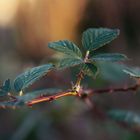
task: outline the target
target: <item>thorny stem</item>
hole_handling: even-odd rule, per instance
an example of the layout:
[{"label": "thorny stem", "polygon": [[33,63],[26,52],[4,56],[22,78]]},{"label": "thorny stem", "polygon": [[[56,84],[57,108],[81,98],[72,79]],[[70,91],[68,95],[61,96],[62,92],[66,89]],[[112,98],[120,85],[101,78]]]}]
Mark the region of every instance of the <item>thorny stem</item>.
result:
[{"label": "thorny stem", "polygon": [[30,101],[26,103],[28,106],[32,106],[34,104],[41,103],[39,102],[52,101],[62,97],[69,96],[75,96],[76,94],[76,92],[72,91],[65,91],[67,92],[62,92],[55,95],[50,96],[46,97],[47,96],[39,97]]},{"label": "thorny stem", "polygon": [[[58,93],[54,95],[50,96],[39,96],[39,97],[32,100],[28,102],[26,102],[27,107],[28,106],[32,106],[32,105],[47,101],[49,102],[50,101],[57,100],[55,99],[61,98],[67,96],[76,96],[80,97],[80,98],[85,100],[86,103],[90,106],[92,106],[91,101],[90,102],[89,97],[94,95],[95,94],[113,93],[120,92],[135,91],[135,92],[140,88],[140,84],[136,83],[135,85],[127,87],[119,88],[113,88],[99,89],[93,90],[95,89],[80,89],[80,93],[78,95],[77,92],[78,91],[70,90],[64,92]],[[8,102],[16,102],[19,100],[16,97],[12,96],[11,95],[12,100]]]},{"label": "thorny stem", "polygon": [[[137,91],[140,87],[140,85],[139,84],[135,84],[135,85],[129,87],[121,88],[115,88],[99,89],[95,90],[91,89],[82,89],[80,90],[80,94],[81,95],[77,94],[77,91],[69,90],[64,92],[58,93],[54,95],[50,96],[39,96],[39,97],[32,100],[28,102],[26,102],[27,107],[28,106],[31,106],[35,104],[37,104],[43,102],[52,101],[57,99],[60,98],[67,96],[76,96],[80,97],[80,98],[85,100],[86,103],[90,106],[92,106],[91,101],[90,102],[89,97],[95,94],[113,93],[120,92],[135,91]],[[16,97],[8,95],[12,98],[11,102],[16,102],[18,101]]]},{"label": "thorny stem", "polygon": [[[75,85],[74,88],[77,92],[78,95],[79,92],[81,87],[81,81],[84,76],[83,70],[81,70],[78,75],[78,77]],[[86,63],[88,59],[89,55],[89,51],[87,51],[85,56],[84,61]],[[80,95],[81,94],[79,94],[79,95]]]},{"label": "thorny stem", "polygon": [[[80,98],[81,94],[80,92],[81,88],[81,81],[84,76],[84,74],[82,70],[81,70],[78,75],[77,80],[75,84],[72,88],[73,89],[64,92],[58,93],[54,95],[50,96],[39,96],[39,97],[27,102],[26,103],[27,106],[31,106],[35,104],[37,104],[43,102],[52,101],[62,97],[69,96],[79,96]],[[85,62],[88,60],[89,52],[88,50],[85,56],[84,61]],[[16,98],[17,97],[15,97],[10,94],[9,95],[13,100],[11,101],[15,101],[13,102],[17,101]],[[19,95],[22,96],[22,94]]]},{"label": "thorny stem", "polygon": [[[27,103],[28,106],[33,106],[31,105],[46,101],[52,101],[62,97],[69,96],[77,96],[84,99],[84,100],[89,103],[91,107],[92,106],[90,102],[91,102],[89,98],[91,96],[95,94],[111,93],[118,92],[135,91],[137,91],[140,86],[140,80],[137,81],[135,85],[127,87],[119,88],[115,88],[99,89],[96,90],[92,89],[82,89],[81,86],[81,81],[84,76],[84,74],[82,70],[81,70],[78,75],[78,77],[76,83],[72,88],[73,89],[65,92],[59,93],[58,94],[46,97],[47,96],[39,97],[28,102]],[[87,62],[89,56],[89,52],[88,50],[85,56],[84,61],[85,62]]]},{"label": "thorny stem", "polygon": [[[77,80],[75,84],[72,88],[73,89],[68,90],[64,92],[58,93],[54,95],[50,96],[44,96],[46,95],[40,96],[30,101],[26,102],[27,107],[28,106],[31,106],[35,104],[37,104],[41,102],[44,102],[56,100],[56,99],[61,98],[67,96],[77,96],[84,100],[90,107],[92,106],[91,102],[89,98],[91,96],[95,94],[111,93],[122,92],[133,91],[137,91],[140,87],[140,79],[138,79],[136,80],[136,84],[132,86],[127,86],[129,87],[124,86],[123,88],[114,88],[98,89],[85,89],[81,88],[81,81],[84,76],[84,74],[82,70],[81,70],[78,75]],[[11,102],[14,101],[12,102],[16,102],[19,100],[16,97],[10,94],[7,95],[12,99]],[[88,50],[85,56],[84,60],[85,64],[88,60],[89,55],[89,51]]]},{"label": "thorny stem", "polygon": [[119,88],[113,88],[99,89],[93,90],[95,89],[87,89],[82,91],[82,93],[83,93],[81,97],[83,98],[91,96],[95,94],[99,94],[110,93],[123,92],[132,91],[136,91],[140,88],[140,84],[138,84],[136,83],[135,85],[127,87]]},{"label": "thorny stem", "polygon": [[121,92],[133,91],[136,92],[140,87],[140,83],[137,82],[135,85],[127,87],[117,88],[113,88],[99,89],[93,90],[95,89],[85,89],[84,91],[84,88],[81,95],[81,99],[83,99],[88,106],[93,109],[94,113],[95,114],[99,117],[97,118],[101,118],[103,119],[108,118],[107,114],[102,110],[99,109],[101,108],[97,108],[95,104],[93,103],[95,102],[92,102],[90,97],[96,94],[112,93]]},{"label": "thorny stem", "polygon": [[[84,76],[84,74],[82,70],[81,70],[78,75],[77,80],[75,85],[73,86],[71,91],[67,91],[62,93],[58,93],[58,94],[47,97],[43,96],[45,97],[40,97],[28,102],[27,103],[28,106],[33,106],[31,105],[46,101],[52,101],[65,96],[79,96],[80,98],[81,94],[80,92],[81,88],[81,81]],[[85,63],[88,59],[89,55],[89,51],[87,51],[85,56],[84,61]]]}]

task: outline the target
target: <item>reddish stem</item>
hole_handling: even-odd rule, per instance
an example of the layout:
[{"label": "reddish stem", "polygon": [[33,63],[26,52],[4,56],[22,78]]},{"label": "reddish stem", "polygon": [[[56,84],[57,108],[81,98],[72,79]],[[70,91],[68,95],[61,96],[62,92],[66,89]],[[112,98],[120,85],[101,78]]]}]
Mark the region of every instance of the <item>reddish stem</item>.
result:
[{"label": "reddish stem", "polygon": [[83,96],[90,96],[94,94],[98,94],[109,93],[120,92],[133,91],[137,91],[140,86],[137,84],[134,85],[129,87],[117,88],[113,88],[99,89],[96,90],[92,89],[83,90],[82,93],[84,94],[81,96],[85,97]]},{"label": "reddish stem", "polygon": [[76,96],[75,92],[69,91],[65,91],[67,92],[58,93],[58,94],[46,97],[45,96],[41,97],[39,97],[30,101],[26,103],[28,106],[31,106],[38,103],[43,102],[52,101],[62,97],[69,96]]}]

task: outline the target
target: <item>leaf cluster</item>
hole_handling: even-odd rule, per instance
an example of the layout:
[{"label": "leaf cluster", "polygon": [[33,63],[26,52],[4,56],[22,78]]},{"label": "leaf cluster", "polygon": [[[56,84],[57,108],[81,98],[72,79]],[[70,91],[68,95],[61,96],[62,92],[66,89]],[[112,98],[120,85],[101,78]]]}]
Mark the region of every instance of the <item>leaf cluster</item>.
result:
[{"label": "leaf cluster", "polygon": [[[75,66],[79,66],[80,69],[84,75],[87,75],[95,78],[99,72],[97,63],[102,61],[107,62],[116,62],[124,60],[128,59],[127,58],[124,54],[116,53],[103,53],[97,54],[96,50],[104,46],[114,40],[119,35],[119,31],[118,29],[98,28],[90,28],[83,32],[82,37],[82,49],[80,49],[77,45],[72,42],[67,40],[63,40],[55,42],[48,43],[48,47],[56,51],[64,54],[64,58],[58,62],[58,66],[54,66],[53,64],[47,64],[32,68],[17,76],[13,82],[11,82],[8,78],[3,84],[0,88],[0,96],[7,96],[11,98],[12,100],[0,103],[0,106],[14,106],[23,105],[27,103],[29,101],[40,96],[42,94],[46,96],[57,93],[61,89],[52,88],[54,89],[44,89],[35,91],[27,92],[26,91],[27,88],[45,75],[52,70],[57,69],[63,69]],[[132,76],[137,77],[139,76],[135,72],[128,69],[124,71]]]},{"label": "leaf cluster", "polygon": [[[62,53],[65,54],[65,58],[60,61],[58,65],[58,68],[62,69],[66,68],[80,65],[80,69],[82,69],[84,73],[85,74],[94,77],[98,74],[98,68],[96,63],[100,61],[107,61],[114,62],[121,61],[126,59],[128,58],[124,55],[119,53],[106,53],[96,54],[96,50],[111,42],[113,40],[119,35],[119,30],[117,29],[99,28],[90,28],[92,29],[87,29],[87,30],[83,32],[82,39],[82,46],[84,51],[82,52],[79,47],[72,42],[71,42],[67,40],[63,40],[55,42],[50,43],[49,42],[48,47],[54,50]],[[83,55],[86,54],[86,56]]]}]

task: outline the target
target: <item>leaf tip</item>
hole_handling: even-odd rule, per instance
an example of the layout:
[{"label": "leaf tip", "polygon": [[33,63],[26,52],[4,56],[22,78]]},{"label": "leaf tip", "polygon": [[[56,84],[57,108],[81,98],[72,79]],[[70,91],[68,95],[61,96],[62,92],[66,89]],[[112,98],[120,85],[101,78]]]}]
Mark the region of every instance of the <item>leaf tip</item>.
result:
[{"label": "leaf tip", "polygon": [[22,90],[19,92],[19,96],[22,96],[23,95],[23,91]]},{"label": "leaf tip", "polygon": [[114,29],[114,30],[118,36],[119,34],[120,36],[120,29]]}]

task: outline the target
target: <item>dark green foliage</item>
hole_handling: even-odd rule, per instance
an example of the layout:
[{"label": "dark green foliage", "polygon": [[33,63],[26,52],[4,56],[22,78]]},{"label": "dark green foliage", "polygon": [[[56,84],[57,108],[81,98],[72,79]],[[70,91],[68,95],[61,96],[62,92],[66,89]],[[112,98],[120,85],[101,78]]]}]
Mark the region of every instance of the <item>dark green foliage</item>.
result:
[{"label": "dark green foliage", "polygon": [[83,68],[84,74],[85,74],[94,78],[96,78],[97,75],[99,71],[98,70],[97,66],[95,64],[89,63],[85,63],[84,65],[83,63]]},{"label": "dark green foliage", "polygon": [[89,57],[90,52],[99,48],[110,42],[116,38],[119,34],[119,30],[117,29],[112,29],[102,28],[96,29],[98,28],[92,28],[94,29],[89,29],[84,32],[82,38],[82,42],[83,46],[88,54],[86,61],[83,57],[82,59],[82,54],[80,50],[75,44],[71,42],[66,40],[55,42],[49,43],[48,47],[57,51],[68,55],[68,58],[65,58],[58,62],[58,67],[61,68],[61,69],[79,65],[80,64],[84,65],[82,67],[82,68],[85,74],[90,76],[92,77],[96,77],[98,70],[97,66],[95,66],[96,62],[97,61],[110,61],[112,62],[117,61],[121,61],[126,59],[127,58],[125,55],[117,53],[113,54],[100,54],[96,55],[96,54],[90,58]]},{"label": "dark green foliage", "polygon": [[8,80],[6,80],[0,88],[0,96],[6,96],[11,89],[10,80],[9,78]]},{"label": "dark green foliage", "polygon": [[[93,56],[90,55],[91,51],[97,50],[98,49],[103,46],[115,39],[119,34],[119,30],[117,29],[112,29],[102,28],[96,29],[98,28],[92,28],[94,29],[89,29],[84,32],[82,38],[82,42],[83,46],[86,51],[86,53],[81,51],[73,42],[67,40],[63,40],[55,42],[50,43],[49,42],[48,47],[54,50],[62,53],[66,55],[65,56],[59,63],[58,61],[58,69],[62,69],[71,67],[80,65],[78,66],[81,68],[80,71],[83,75],[87,75],[96,78],[97,74],[99,73],[99,69],[97,63],[98,62],[102,61],[113,62],[125,60],[127,58],[125,55],[117,53],[111,54],[108,53],[104,54],[96,54],[96,51],[95,52]],[[45,64],[47,65],[42,65],[28,70],[16,77],[16,79],[15,79],[11,91],[10,80],[6,80],[4,84],[1,86],[0,91],[0,96],[7,95],[8,92],[12,93],[13,91],[17,93],[18,91],[19,95],[20,96],[15,96],[17,101],[14,100],[14,99],[10,102],[2,102],[1,101],[0,106],[21,106],[25,104],[29,101],[42,95],[47,96],[59,92],[60,90],[54,88],[52,89],[37,90],[29,93],[26,93],[26,89],[31,85],[35,83],[38,80],[45,75],[50,71],[54,69],[54,65],[52,64]],[[82,53],[86,55],[83,57]],[[128,74],[128,72],[126,69],[125,72],[127,71]]]},{"label": "dark green foliage", "polygon": [[119,30],[117,29],[100,28],[99,28],[90,28],[92,29],[87,29],[83,34],[82,40],[83,48],[84,46],[85,50],[89,50],[90,51],[95,50],[107,44],[116,38],[117,38],[117,37],[119,34]]},{"label": "dark green foliage", "polygon": [[26,88],[31,85],[39,79],[45,75],[51,70],[55,67],[51,64],[47,64],[45,65],[44,65],[32,68],[33,69],[28,70],[17,77],[14,81],[14,89],[17,93],[18,92],[25,89]]},{"label": "dark green foliage", "polygon": [[62,40],[64,41],[53,42],[48,44],[48,47],[57,51],[65,54],[75,58],[81,58],[82,56],[82,54],[80,50],[74,43],[67,40]]},{"label": "dark green foliage", "polygon": [[59,67],[61,69],[67,68],[68,67],[72,67],[80,64],[84,62],[83,61],[82,59],[72,58],[65,58],[63,59],[59,62],[58,68]]},{"label": "dark green foliage", "polygon": [[[49,43],[48,47],[56,51],[64,54],[64,58],[58,62],[57,68],[52,64],[47,64],[32,68],[28,70],[16,77],[11,87],[10,80],[6,80],[0,88],[0,96],[4,96],[0,103],[0,107],[9,107],[13,108],[28,105],[26,106],[31,106],[38,103],[46,101],[52,101],[62,97],[69,96],[73,96],[78,97],[82,100],[86,102],[92,108],[92,100],[90,100],[90,95],[95,94],[107,93],[130,91],[136,91],[139,87],[137,79],[137,85],[132,86],[128,87],[116,88],[99,89],[85,88],[85,86],[80,84],[83,79],[85,75],[89,76],[95,79],[99,71],[102,81],[100,82],[107,80],[107,82],[112,81],[122,82],[126,78],[127,74],[135,78],[140,78],[140,68],[135,68],[127,67],[119,63],[113,63],[116,62],[127,60],[127,58],[125,55],[117,53],[105,53],[97,54],[96,50],[114,40],[119,34],[119,29],[97,28],[92,28],[94,29],[89,29],[84,32],[82,36],[82,44],[83,49],[80,50],[74,43],[67,40],[63,40],[55,42]],[[45,75],[52,70],[56,68],[61,69],[69,68],[69,67],[79,66],[78,67],[80,70],[77,75],[76,81],[69,89],[64,91],[60,89],[54,88],[43,89],[27,92],[27,88]],[[131,112],[123,110],[111,110],[106,112],[102,112],[102,109],[98,111],[98,107],[93,109],[97,115],[101,118],[106,117],[120,124],[124,124],[129,128],[135,128],[140,130],[140,116]],[[62,117],[65,114],[61,113]],[[80,51],[84,49],[84,52]],[[8,101],[3,101],[5,99]],[[97,86],[93,84],[93,82],[92,85]],[[55,79],[50,80],[56,80]]]}]

